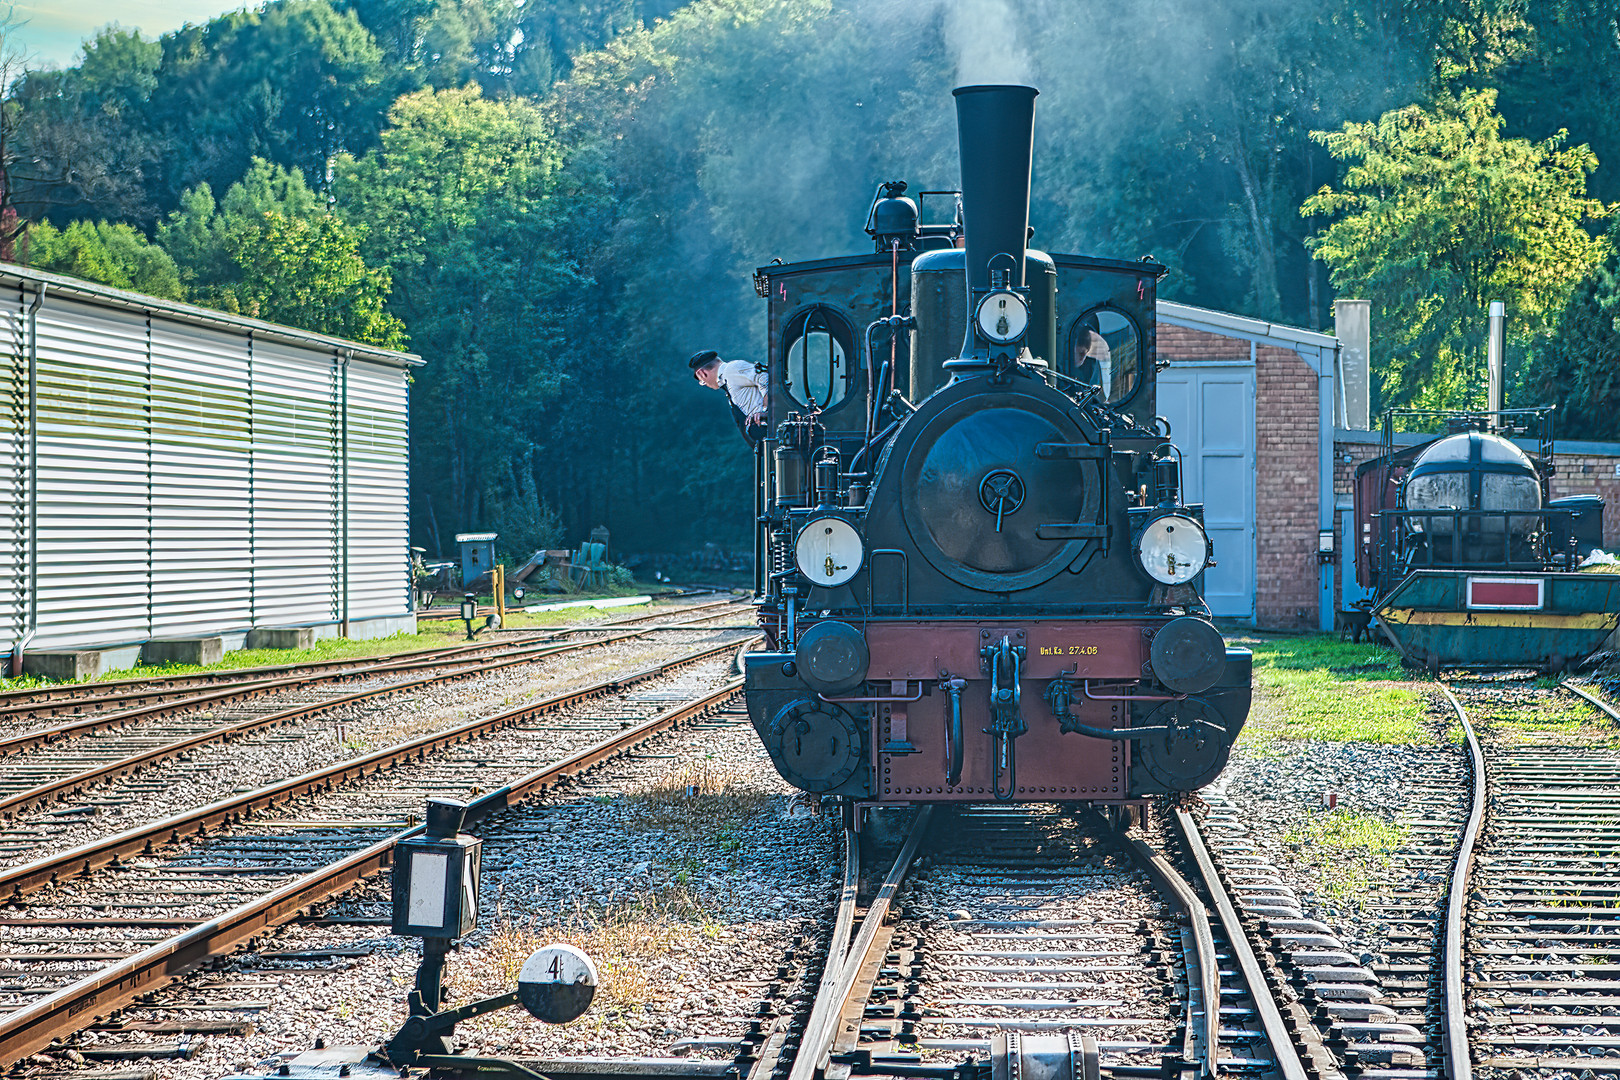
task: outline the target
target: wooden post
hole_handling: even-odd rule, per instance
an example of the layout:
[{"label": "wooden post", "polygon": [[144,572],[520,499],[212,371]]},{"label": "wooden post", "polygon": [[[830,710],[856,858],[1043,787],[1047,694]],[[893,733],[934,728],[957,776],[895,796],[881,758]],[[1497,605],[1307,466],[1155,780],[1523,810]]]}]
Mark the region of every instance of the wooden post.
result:
[{"label": "wooden post", "polygon": [[504,564],[496,564],[493,574],[494,590],[494,605],[500,625],[504,628],[506,621],[506,585]]}]

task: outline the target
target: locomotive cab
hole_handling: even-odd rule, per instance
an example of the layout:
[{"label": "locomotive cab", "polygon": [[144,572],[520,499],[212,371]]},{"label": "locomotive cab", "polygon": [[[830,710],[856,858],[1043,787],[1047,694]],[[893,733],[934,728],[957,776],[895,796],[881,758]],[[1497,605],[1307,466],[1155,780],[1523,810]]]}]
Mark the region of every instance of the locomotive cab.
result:
[{"label": "locomotive cab", "polygon": [[1212,555],[1199,507],[1181,503],[1179,455],[1154,417],[1156,264],[1037,252],[1026,249],[1033,89],[970,86],[956,91],[964,180],[948,221],[922,225],[902,183],[883,184],[867,219],[873,254],[760,268],[755,283],[769,304],[772,438],[760,447],[759,614],[768,647],[745,658],[750,716],[779,773],[800,789],[857,803],[1010,800],[1121,802],[1204,786],[1221,770],[1250,705],[1249,653],[1226,647],[1199,595],[1201,576]]}]

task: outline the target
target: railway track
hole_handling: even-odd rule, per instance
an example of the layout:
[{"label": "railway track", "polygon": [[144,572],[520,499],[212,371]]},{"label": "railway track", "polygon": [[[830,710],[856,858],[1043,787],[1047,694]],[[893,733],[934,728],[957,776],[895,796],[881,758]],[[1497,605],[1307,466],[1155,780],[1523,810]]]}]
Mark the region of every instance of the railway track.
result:
[{"label": "railway track", "polygon": [[[283,725],[290,725],[375,699],[406,693],[451,680],[461,680],[571,653],[600,648],[641,637],[649,631],[645,628],[616,631],[586,642],[533,644],[528,640],[498,645],[472,658],[459,653],[398,663],[386,660],[370,666],[344,668],[339,675],[345,682],[369,675],[371,685],[356,689],[331,684],[332,675],[300,677],[291,686],[295,703],[256,701],[242,704],[238,697],[221,697],[218,691],[74,720],[0,742],[0,771],[0,817],[10,818],[93,787],[222,742]],[[101,802],[92,798],[86,804],[30,824],[28,829],[13,829],[0,839],[0,859],[35,849],[43,832],[61,831],[86,814],[96,813]],[[328,733],[304,729],[299,736],[328,738]],[[121,797],[115,792],[102,792],[102,799]],[[690,629],[694,619],[676,625]]]},{"label": "railway track", "polygon": [[[1458,686],[1452,696],[1460,717],[1475,707],[1480,733],[1469,732],[1476,761],[1482,762],[1486,784],[1479,798],[1483,823],[1476,842],[1458,860],[1459,873],[1468,874],[1468,904],[1454,916],[1459,955],[1465,946],[1468,971],[1448,968],[1448,1029],[1458,1057],[1454,1076],[1467,1078],[1470,1068],[1460,1060],[1464,1047],[1472,1054],[1471,1066],[1484,1071],[1515,1070],[1521,1075],[1611,1075],[1620,1072],[1620,754],[1613,745],[1572,744],[1555,736],[1508,738],[1493,732],[1486,699],[1472,687]],[[1615,721],[1614,710],[1591,695],[1568,686]]]},{"label": "railway track", "polygon": [[409,832],[425,796],[472,797],[471,821],[489,816],[709,710],[719,708],[738,688],[728,669],[734,642],[698,650],[640,673],[523,705],[97,841],[79,848],[0,871],[0,889],[13,899],[0,920],[0,1066],[8,1067],[54,1040],[82,1029],[134,998],[388,867],[393,843]]},{"label": "railway track", "polygon": [[36,687],[0,692],[0,726],[11,727],[20,721],[177,701],[192,695],[213,693],[232,688],[272,693],[301,681],[363,676],[389,666],[408,671],[414,665],[427,667],[468,659],[494,650],[525,646],[541,648],[566,635],[593,630],[609,634],[650,621],[662,625],[628,633],[636,634],[699,624],[747,611],[748,607],[731,599],[656,611],[589,624],[518,633],[477,642],[386,655],[168,675],[151,674],[123,679]]},{"label": "railway track", "polygon": [[[1388,875],[1401,886],[1380,890],[1361,910],[1384,926],[1387,943],[1380,957],[1357,957],[1324,925],[1304,918],[1297,897],[1279,883],[1277,899],[1249,902],[1345,1072],[1367,1080],[1468,1080],[1476,1071],[1493,1076],[1598,1077],[1620,1073],[1620,749],[1561,738],[1554,723],[1550,730],[1508,731],[1509,720],[1569,714],[1553,690],[1524,679],[1456,680],[1441,687],[1462,734],[1462,758],[1431,750],[1408,802],[1407,835]],[[1216,795],[1205,818],[1218,860],[1230,860],[1252,849],[1244,821]],[[1567,689],[1620,725],[1613,707],[1568,682]]]},{"label": "railway track", "polygon": [[918,813],[881,885],[862,888],[866,841],[847,832],[845,878],[818,993],[803,1023],[782,1026],[765,1040],[750,1076],[834,1080],[860,1075],[953,1078],[963,1054],[991,1060],[991,1077],[1213,1077],[1223,1073],[1303,1079],[1307,1074],[1333,1075],[1331,1057],[1309,1040],[1297,1047],[1293,1035],[1310,1027],[1250,944],[1247,931],[1189,816],[1172,811],[1161,843],[1180,852],[1172,861],[1137,833],[1120,834],[1097,816],[1021,807],[925,808]]}]

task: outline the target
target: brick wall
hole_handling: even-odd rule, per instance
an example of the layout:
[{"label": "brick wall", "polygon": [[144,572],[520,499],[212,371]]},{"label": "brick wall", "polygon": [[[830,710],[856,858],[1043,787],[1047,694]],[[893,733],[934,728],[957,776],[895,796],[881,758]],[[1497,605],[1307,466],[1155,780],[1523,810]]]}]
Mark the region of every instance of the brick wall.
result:
[{"label": "brick wall", "polygon": [[1263,628],[1314,629],[1318,624],[1318,567],[1316,555],[1319,520],[1319,481],[1320,417],[1316,374],[1293,350],[1261,345],[1256,352],[1256,514],[1257,520],[1256,623]]},{"label": "brick wall", "polygon": [[1156,328],[1156,352],[1161,359],[1180,361],[1248,361],[1250,357],[1250,343],[1247,339],[1222,336],[1194,329],[1172,325],[1161,321]]}]

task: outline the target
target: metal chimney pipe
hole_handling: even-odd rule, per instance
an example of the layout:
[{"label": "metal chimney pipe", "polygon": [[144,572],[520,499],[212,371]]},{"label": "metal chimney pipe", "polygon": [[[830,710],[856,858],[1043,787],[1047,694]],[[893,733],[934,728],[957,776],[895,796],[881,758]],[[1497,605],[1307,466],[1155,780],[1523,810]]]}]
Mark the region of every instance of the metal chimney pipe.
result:
[{"label": "metal chimney pipe", "polygon": [[960,358],[990,358],[991,347],[977,338],[971,321],[976,297],[991,289],[992,270],[1008,275],[1002,286],[1018,288],[1025,284],[1025,245],[1027,239],[1035,96],[1039,93],[1034,87],[1013,85],[962,86],[953,91],[957,104],[966,259],[966,281],[969,321]]},{"label": "metal chimney pipe", "polygon": [[[1503,301],[1491,301],[1489,305],[1489,320],[1487,362],[1488,373],[1488,410],[1492,413],[1499,413],[1503,408],[1504,356],[1505,340],[1505,306]],[[1493,428],[1500,426],[1498,419],[1493,417],[1491,424]]]}]

